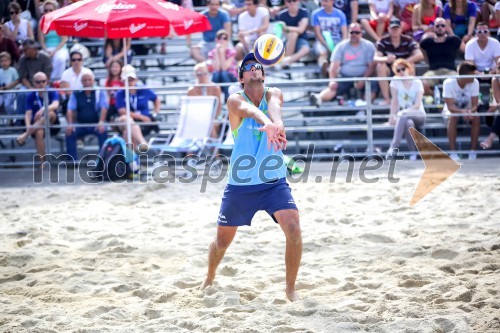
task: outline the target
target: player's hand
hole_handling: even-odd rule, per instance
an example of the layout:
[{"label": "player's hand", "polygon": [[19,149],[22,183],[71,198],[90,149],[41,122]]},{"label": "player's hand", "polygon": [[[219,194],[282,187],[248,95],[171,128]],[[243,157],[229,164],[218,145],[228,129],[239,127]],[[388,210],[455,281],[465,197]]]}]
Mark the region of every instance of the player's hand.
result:
[{"label": "player's hand", "polygon": [[266,124],[260,128],[259,127],[259,131],[264,132],[267,134],[268,146],[269,151],[271,147],[276,151],[280,149],[280,146],[279,141],[280,143],[278,132],[279,134],[279,127],[276,125],[272,123],[267,123],[269,124]]}]

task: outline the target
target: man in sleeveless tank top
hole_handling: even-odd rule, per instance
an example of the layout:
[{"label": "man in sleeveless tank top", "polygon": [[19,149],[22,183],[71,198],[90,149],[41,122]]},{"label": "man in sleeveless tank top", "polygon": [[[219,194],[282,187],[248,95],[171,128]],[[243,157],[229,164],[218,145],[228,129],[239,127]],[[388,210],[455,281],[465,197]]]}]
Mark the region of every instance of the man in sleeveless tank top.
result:
[{"label": "man in sleeveless tank top", "polygon": [[295,283],[302,255],[302,244],[298,210],[286,180],[286,167],[284,163],[282,150],[286,147],[286,138],[282,118],[283,95],[278,88],[268,88],[264,86],[264,70],[261,64],[257,62],[253,53],[249,53],[244,58],[239,70],[239,82],[244,90],[230,96],[227,103],[230,124],[234,140],[234,145],[229,168],[229,180],[223,195],[221,207],[218,218],[217,237],[210,245],[207,277],[201,286],[202,290],[213,284],[216,270],[233,239],[239,226],[250,225],[254,214],[260,210],[266,211],[281,228],[286,236],[286,252],[285,256],[286,270],[286,296],[291,301],[298,299],[295,290]]}]

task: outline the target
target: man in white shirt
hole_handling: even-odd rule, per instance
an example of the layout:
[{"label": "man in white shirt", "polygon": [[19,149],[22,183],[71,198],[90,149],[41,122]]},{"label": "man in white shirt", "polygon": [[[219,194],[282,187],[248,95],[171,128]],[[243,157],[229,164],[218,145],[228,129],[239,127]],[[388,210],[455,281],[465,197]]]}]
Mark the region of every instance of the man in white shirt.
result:
[{"label": "man in white shirt", "polygon": [[83,87],[82,80],[82,76],[86,73],[94,74],[89,68],[83,66],[83,58],[82,54],[78,51],[72,51],[70,54],[70,58],[71,66],[62,73],[60,84],[60,88],[70,88],[73,91],[65,91],[64,93],[69,97],[74,90],[81,90]]},{"label": "man in white shirt", "polygon": [[[445,101],[443,109],[443,114],[448,116],[448,128],[447,128],[450,150],[455,152],[456,148],[457,126],[460,115],[465,122],[471,124],[471,150],[469,153],[469,160],[476,159],[476,151],[480,129],[480,118],[473,115],[477,112],[479,96],[479,83],[477,79],[473,78],[447,78],[443,84],[443,97]],[[459,65],[457,70],[459,75],[473,75],[478,74],[477,67],[471,62],[465,61]],[[460,159],[457,153],[453,152],[449,156],[456,161]]]},{"label": "man in white shirt", "polygon": [[245,3],[246,11],[240,14],[238,18],[238,37],[240,42],[236,46],[236,60],[239,61],[248,53],[252,51],[254,44],[258,37],[266,32],[269,26],[270,17],[268,9],[264,7],[259,7],[259,0],[246,0]]},{"label": "man in white shirt", "polygon": [[471,61],[476,65],[478,70],[487,74],[486,72],[494,74],[497,73],[496,66],[495,67],[496,62],[500,57],[500,42],[494,38],[490,37],[489,28],[487,24],[483,22],[478,22],[476,30],[476,38],[467,42],[465,49],[465,60]]}]

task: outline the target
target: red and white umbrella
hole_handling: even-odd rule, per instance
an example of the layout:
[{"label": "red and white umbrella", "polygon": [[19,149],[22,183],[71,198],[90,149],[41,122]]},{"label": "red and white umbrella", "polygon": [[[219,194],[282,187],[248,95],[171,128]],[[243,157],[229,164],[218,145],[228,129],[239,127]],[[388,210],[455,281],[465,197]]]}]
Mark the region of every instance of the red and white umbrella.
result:
[{"label": "red and white umbrella", "polygon": [[[43,33],[48,33],[49,30],[54,30],[61,36],[72,36],[92,38],[124,38],[124,49],[126,46],[125,38],[156,37],[164,37],[170,35],[171,26],[177,35],[185,35],[210,30],[211,26],[206,16],[191,10],[163,0],[83,0],[44,15],[40,23]],[[125,80],[127,118],[130,119],[130,113],[128,81]],[[127,121],[127,131],[128,135],[127,142],[131,142],[130,122]]]},{"label": "red and white umbrella", "polygon": [[168,36],[172,27],[177,35],[185,35],[210,30],[211,26],[206,16],[191,10],[163,0],[83,0],[44,15],[41,21],[42,32],[46,33],[50,30],[55,30],[59,35],[95,38],[128,38],[151,37],[161,37]]}]

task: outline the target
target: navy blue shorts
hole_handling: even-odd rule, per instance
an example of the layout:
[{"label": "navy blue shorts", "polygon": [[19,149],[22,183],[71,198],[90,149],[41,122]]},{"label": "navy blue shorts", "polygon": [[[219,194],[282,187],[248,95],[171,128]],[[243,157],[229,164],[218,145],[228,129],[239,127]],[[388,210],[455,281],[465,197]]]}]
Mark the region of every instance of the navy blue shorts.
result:
[{"label": "navy blue shorts", "polygon": [[277,211],[291,209],[298,210],[285,177],[273,182],[256,185],[241,186],[228,184],[224,192],[218,219],[217,224],[223,226],[236,226],[251,225],[251,221],[256,212],[260,210],[266,211],[273,219],[277,224],[277,221],[273,214]]}]

